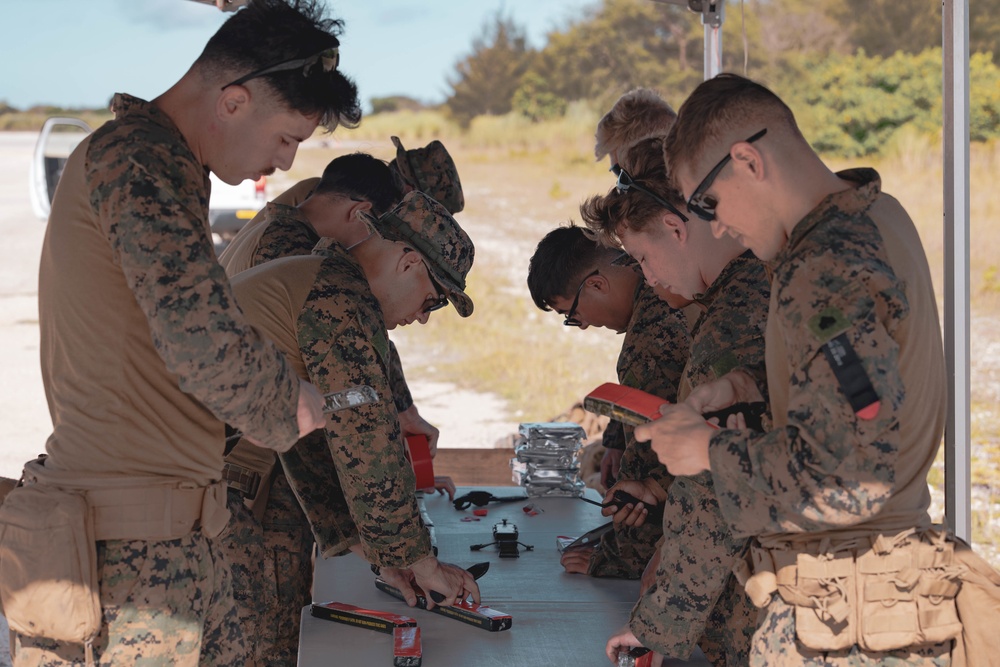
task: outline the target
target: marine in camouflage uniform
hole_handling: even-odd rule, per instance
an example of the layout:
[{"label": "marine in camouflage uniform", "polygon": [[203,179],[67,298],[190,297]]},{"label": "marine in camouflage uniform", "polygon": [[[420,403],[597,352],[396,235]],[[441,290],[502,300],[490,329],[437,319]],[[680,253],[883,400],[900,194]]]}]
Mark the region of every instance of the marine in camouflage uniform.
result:
[{"label": "marine in camouflage uniform", "polygon": [[[39,291],[42,371],[55,430],[47,442],[47,466],[85,478],[96,475],[177,477],[202,488],[218,480],[222,461],[223,425],[220,418],[269,443],[292,443],[299,437],[296,416],[299,380],[277,349],[243,320],[223,271],[216,261],[208,224],[209,176],[172,120],[154,105],[120,93],[112,101],[116,117],[82,141],[67,162],[53,206],[42,254]],[[205,513],[202,526],[182,538],[164,541],[115,539],[101,540],[98,527],[98,571],[105,624],[93,646],[96,659],[120,664],[245,665],[245,650],[233,603],[229,571]],[[84,647],[18,636],[16,664],[83,663]],[[215,509],[225,518],[221,496]]]},{"label": "marine in camouflage uniform", "polygon": [[[785,245],[769,263],[772,290],[767,329],[767,370],[774,421],[773,430],[763,434],[724,430],[712,436],[709,453],[721,510],[736,535],[756,535],[764,549],[840,553],[865,540],[916,529],[918,535],[929,527],[927,477],[943,433],[946,386],[936,302],[927,265],[917,231],[899,203],[880,192],[880,178],[874,170],[860,169],[837,174],[852,186],[825,199],[795,226]],[[812,650],[796,639],[796,610],[779,595],[774,595],[763,610],[750,661],[752,665],[872,665],[877,664],[948,665],[951,642],[906,647],[892,651],[864,650],[857,645],[843,650]],[[846,397],[823,348],[835,338],[854,350],[879,400],[876,413],[860,412]],[[874,633],[873,617],[865,613],[857,632]]]},{"label": "marine in camouflage uniform", "polygon": [[[664,507],[663,539],[655,584],[643,593],[632,613],[630,628],[645,646],[674,659],[688,659],[696,643],[714,666],[746,665],[757,613],[732,571],[747,549],[748,539],[733,536],[717,502],[710,472],[692,476],[678,476],[669,487]],[[720,377],[738,367],[764,382],[764,335],[770,287],[763,263],[748,251],[731,261],[697,302],[703,311],[692,329],[691,353],[680,384],[678,400],[683,401],[694,387]]]},{"label": "marine in camouflage uniform", "polygon": [[[266,557],[263,576],[277,589],[276,605],[246,612],[245,621],[262,627],[259,661],[270,666],[296,663],[300,608],[309,603],[312,578],[311,547],[314,537],[324,558],[342,554],[359,544],[367,560],[380,567],[405,567],[431,553],[429,537],[416,509],[413,470],[406,459],[393,403],[383,400],[377,404],[335,413],[329,417],[325,438],[317,432],[303,438],[293,449],[279,456],[284,474],[278,475],[263,518]],[[386,373],[389,343],[382,312],[358,263],[334,239],[322,239],[310,255],[272,260],[234,277],[234,290],[249,319],[276,339],[302,375],[315,379],[322,391],[329,392],[356,385],[369,385],[382,397],[389,395]],[[420,193],[408,197],[395,211],[432,220],[436,203]],[[470,243],[454,251],[466,273],[472,263]],[[246,561],[248,601],[260,576]],[[460,312],[471,314],[470,301]],[[380,222],[375,225],[385,233],[390,233]]]},{"label": "marine in camouflage uniform", "polygon": [[[617,363],[619,384],[639,389],[662,398],[667,402],[675,402],[682,371],[687,360],[691,341],[688,331],[688,324],[683,312],[670,306],[658,296],[641,278],[636,288],[633,309]],[[655,522],[647,522],[637,528],[617,523],[614,531],[605,533],[591,557],[587,573],[592,576],[638,579],[655,551],[664,529]],[[648,442],[637,442],[633,435],[634,426],[624,425],[623,430],[626,442],[618,478],[636,480],[652,477],[666,491],[673,479],[652,451]]]},{"label": "marine in camouflage uniform", "polygon": [[[290,606],[298,608],[309,603],[308,594],[312,579],[311,556],[313,539],[309,525],[280,467],[275,470],[260,525],[243,506],[242,492],[230,488],[228,503],[236,519],[225,543],[232,565],[241,623],[258,638],[251,647],[261,664],[286,664],[290,655],[293,661],[297,646],[298,621],[280,612]],[[230,276],[263,263],[284,257],[310,254],[321,238],[298,205],[310,197],[320,183],[321,178],[311,178],[300,182],[268,204],[237,235],[220,256],[220,262]],[[459,208],[463,202],[457,169],[439,141],[436,146],[400,153],[396,159],[417,166],[426,186]],[[358,541],[349,509],[338,486],[330,484],[328,497],[319,503],[342,525],[339,546],[330,546],[334,553],[343,553]],[[395,345],[389,340],[389,379],[397,411],[403,413],[414,405]],[[327,169],[332,169],[342,158],[337,158]],[[306,598],[294,599],[305,590]]]}]

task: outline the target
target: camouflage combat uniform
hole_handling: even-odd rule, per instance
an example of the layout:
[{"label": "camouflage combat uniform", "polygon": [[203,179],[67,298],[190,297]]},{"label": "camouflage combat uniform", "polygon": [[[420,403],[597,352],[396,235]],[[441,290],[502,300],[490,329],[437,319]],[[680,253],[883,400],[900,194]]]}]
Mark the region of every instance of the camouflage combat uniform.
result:
[{"label": "camouflage combat uniform", "polygon": [[[929,526],[927,474],[942,438],[947,387],[936,304],[928,266],[915,227],[898,202],[880,192],[880,179],[874,170],[860,169],[838,174],[854,186],[826,198],[794,228],[781,252],[768,263],[772,278],[766,338],[767,375],[774,425],[766,434],[723,429],[710,439],[711,470],[720,507],[735,535],[757,536],[754,554],[772,560],[783,573],[787,561],[799,570],[793,594],[808,583],[802,565],[842,557],[853,567],[855,558],[911,557],[907,551]],[[910,607],[911,601],[892,610],[878,603],[857,609],[849,596],[843,622],[834,626],[836,616],[793,606],[770,585],[759,598],[763,608],[751,651],[751,665],[861,665],[890,664],[949,665],[951,641],[879,651],[864,650],[856,644],[833,650],[807,649],[802,631],[816,632],[817,624],[851,638],[878,633],[877,627]],[[849,401],[841,383],[834,370],[837,359],[865,374],[879,402]],[[842,592],[830,578],[824,608],[836,610]],[[916,576],[918,596],[929,572],[919,567],[903,577]],[[747,585],[747,591],[770,574],[766,566]],[[857,595],[884,591],[858,582]],[[907,538],[905,532],[916,529],[917,538]]]},{"label": "camouflage combat uniform", "polygon": [[[635,292],[633,309],[617,364],[619,382],[626,386],[637,388],[662,398],[667,402],[675,402],[678,384],[689,353],[690,340],[687,321],[682,311],[672,308],[657,296],[644,281],[640,281]],[[654,522],[648,522],[637,528],[620,525],[603,536],[600,546],[593,551],[587,573],[593,576],[638,579],[655,551],[656,543],[662,535],[662,526]],[[634,480],[653,478],[666,490],[673,479],[652,450],[649,443],[634,441],[633,427],[626,425],[623,430],[626,444],[618,478]]]},{"label": "camouflage combat uniform", "polygon": [[[244,322],[224,273],[216,261],[208,223],[209,178],[172,120],[152,104],[119,93],[112,104],[117,116],[85,139],[68,159],[53,205],[41,259],[39,298],[42,371],[54,429],[47,443],[46,467],[82,478],[104,475],[127,484],[131,478],[180,478],[196,488],[218,481],[222,466],[223,420],[262,440],[289,445],[297,439],[298,379],[277,348]],[[221,497],[211,506],[206,495],[201,524],[180,540],[101,540],[102,527],[97,526],[100,592],[105,624],[93,648],[101,663],[165,665],[245,665],[245,648],[233,603],[230,574],[215,537],[226,516]],[[84,659],[84,647],[19,636],[17,664],[81,664]],[[223,521],[207,521],[211,508]],[[166,511],[148,504],[148,515]]]},{"label": "camouflage combat uniform", "polygon": [[[675,478],[666,495],[663,526],[664,537],[654,586],[643,594],[633,611],[630,627],[644,645],[672,658],[688,659],[696,642],[713,665],[746,665],[757,613],[731,571],[747,547],[747,538],[734,537],[720,511],[709,472],[694,476]],[[692,330],[691,356],[685,368],[677,398],[685,400],[694,387],[714,380],[739,367],[764,383],[764,335],[770,289],[764,265],[748,251],[730,262],[697,302],[704,310]]]},{"label": "camouflage combat uniform", "polygon": [[[243,505],[242,494],[233,488],[229,492],[229,504],[234,513],[233,528],[223,541],[233,570],[235,595],[241,623],[256,640],[250,647],[260,665],[276,665],[294,662],[298,633],[298,619],[289,617],[283,610],[302,607],[310,602],[308,594],[312,580],[311,560],[313,537],[308,521],[279,465],[274,471],[263,518],[259,523],[247,512],[233,507]],[[279,258],[311,254],[320,237],[295,206],[271,202],[241,230],[219,258],[230,277],[247,269]],[[329,555],[341,554],[358,541],[348,507],[338,486],[332,485],[321,506],[338,519],[342,538]],[[396,409],[401,413],[413,404],[396,349],[390,340],[389,372]],[[281,195],[280,199],[296,190],[301,194],[314,188],[320,179],[307,179]],[[321,437],[319,447],[326,447]]]},{"label": "camouflage combat uniform", "polygon": [[[302,606],[309,603],[312,574],[310,559],[313,536],[323,557],[342,554],[352,544],[360,542],[369,561],[381,566],[404,567],[430,554],[429,535],[420,520],[413,491],[415,484],[412,469],[405,458],[394,403],[384,399],[377,404],[335,413],[328,418],[325,438],[314,432],[279,457],[285,475],[279,475],[264,516],[267,568],[273,572],[267,586],[276,586],[279,598],[275,607],[264,610],[261,662],[265,664],[294,664],[297,652],[299,615]],[[356,385],[371,385],[382,398],[390,395],[385,371],[390,346],[379,306],[359,265],[332,239],[322,239],[311,255],[272,260],[233,278],[234,291],[249,320],[276,340],[297,369],[325,393]]]}]

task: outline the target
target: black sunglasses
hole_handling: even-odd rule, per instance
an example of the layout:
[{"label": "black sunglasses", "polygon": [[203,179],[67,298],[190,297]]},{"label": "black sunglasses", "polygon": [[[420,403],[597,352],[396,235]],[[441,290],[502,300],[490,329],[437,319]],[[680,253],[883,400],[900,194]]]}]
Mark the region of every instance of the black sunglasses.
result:
[{"label": "black sunglasses", "polygon": [[[687,202],[687,209],[706,222],[715,221],[718,199],[704,194],[711,186],[716,178],[731,158],[731,153],[727,153],[725,157],[712,169],[697,187]],[[752,143],[763,137],[766,133],[766,128],[749,137],[745,143]]]},{"label": "black sunglasses", "polygon": [[645,194],[662,206],[680,218],[682,222],[687,222],[688,218],[677,208],[661,197],[636,182],[627,171],[618,164],[614,164],[610,169],[617,177],[616,188],[619,193],[625,193],[632,189]]},{"label": "black sunglasses", "polygon": [[[421,312],[427,314],[443,308],[448,305],[449,302],[446,295],[446,291],[437,281],[427,265],[425,260],[424,265],[431,283],[438,292],[438,296],[426,299],[421,308]],[[404,246],[404,252],[419,252],[412,248]]]},{"label": "black sunglasses", "polygon": [[578,327],[582,326],[582,322],[576,318],[576,311],[579,304],[579,299],[586,282],[589,278],[599,274],[599,270],[596,269],[583,278],[577,290],[573,301],[569,310],[565,315],[564,324],[566,326],[573,326]]},{"label": "black sunglasses", "polygon": [[313,66],[319,63],[325,73],[337,69],[339,62],[339,41],[338,44],[321,52],[305,58],[290,59],[279,63],[256,70],[223,86],[222,90],[235,85],[241,85],[250,80],[269,74],[282,71],[301,69],[304,76],[308,76]]}]

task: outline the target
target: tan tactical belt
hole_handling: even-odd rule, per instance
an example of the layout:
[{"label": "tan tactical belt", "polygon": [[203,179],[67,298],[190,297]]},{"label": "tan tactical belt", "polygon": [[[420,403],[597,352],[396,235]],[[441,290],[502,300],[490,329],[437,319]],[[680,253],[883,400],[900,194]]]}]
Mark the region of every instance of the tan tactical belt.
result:
[{"label": "tan tactical belt", "polygon": [[746,561],[734,570],[755,606],[767,607],[776,591],[785,603],[795,608],[795,630],[797,639],[807,647],[822,651],[843,650],[855,645],[869,651],[890,651],[918,645],[938,643],[954,639],[962,630],[955,603],[965,568],[954,561],[954,544],[945,531],[929,530],[918,533],[912,529],[892,536],[880,535],[832,544],[828,541],[785,549],[767,549],[754,544]]},{"label": "tan tactical belt", "polygon": [[228,511],[223,518],[219,516],[220,497],[224,499],[224,489],[221,482],[209,486],[192,488],[157,486],[143,488],[101,489],[86,490],[85,496],[94,518],[95,536],[96,540],[144,540],[159,541],[179,539],[199,529],[212,538],[220,533],[228,519]]}]

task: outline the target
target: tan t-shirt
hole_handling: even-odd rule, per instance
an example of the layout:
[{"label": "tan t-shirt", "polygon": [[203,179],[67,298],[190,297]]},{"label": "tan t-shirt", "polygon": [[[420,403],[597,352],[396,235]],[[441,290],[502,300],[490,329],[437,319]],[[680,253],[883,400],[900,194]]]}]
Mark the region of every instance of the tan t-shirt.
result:
[{"label": "tan t-shirt", "polygon": [[224,442],[222,419],[257,438],[291,445],[297,438],[296,410],[299,380],[274,346],[244,322],[225,275],[215,258],[207,220],[209,177],[167,115],[144,101],[119,94],[114,101],[118,117],[86,138],[69,158],[57,190],[42,251],[39,286],[42,375],[54,429],[46,445],[50,467],[65,470],[186,477],[202,485],[220,477]]}]

